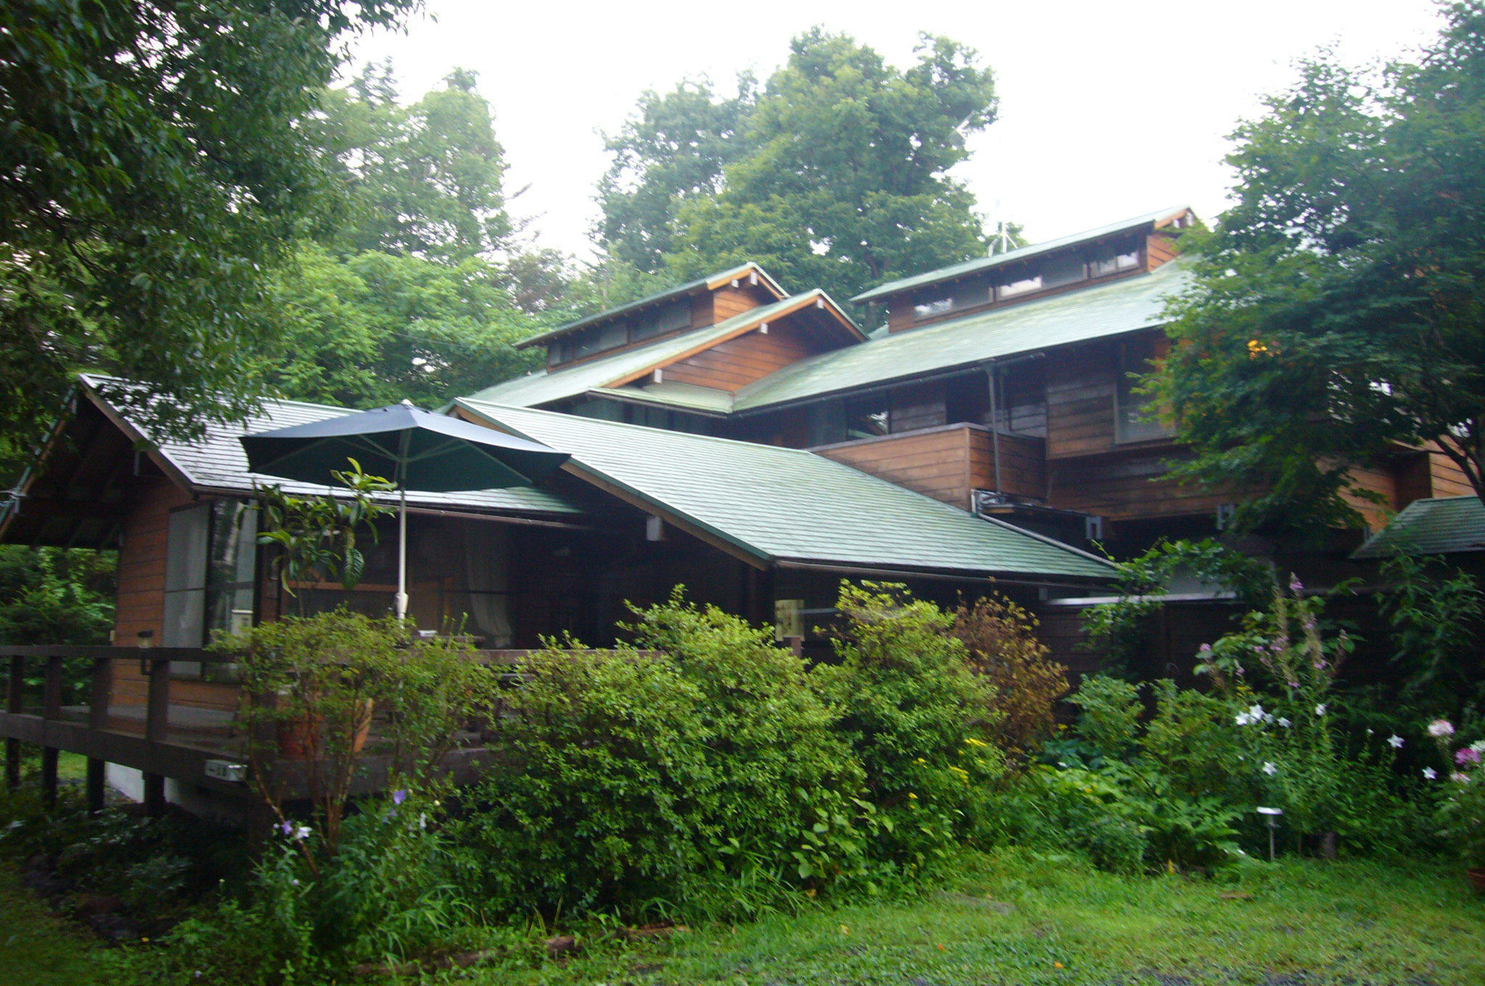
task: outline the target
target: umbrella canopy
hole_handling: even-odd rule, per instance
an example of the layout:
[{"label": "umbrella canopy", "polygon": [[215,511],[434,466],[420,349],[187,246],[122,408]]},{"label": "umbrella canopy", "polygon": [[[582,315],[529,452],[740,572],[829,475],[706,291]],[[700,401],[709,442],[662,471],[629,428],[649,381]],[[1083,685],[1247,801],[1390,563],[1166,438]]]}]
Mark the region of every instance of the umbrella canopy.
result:
[{"label": "umbrella canopy", "polygon": [[348,458],[356,458],[365,472],[390,478],[401,488],[432,492],[495,489],[533,484],[556,470],[569,456],[550,447],[459,419],[428,412],[406,403],[348,414],[344,416],[240,437],[252,471],[306,482],[329,484],[331,470],[344,469]]},{"label": "umbrella canopy", "polygon": [[355,458],[366,473],[393,478],[400,494],[397,611],[400,620],[406,613],[406,490],[437,492],[493,489],[531,485],[555,471],[570,456],[541,444],[447,416],[431,413],[404,403],[241,437],[251,471],[298,481],[329,484],[332,470],[345,468],[348,459]]}]

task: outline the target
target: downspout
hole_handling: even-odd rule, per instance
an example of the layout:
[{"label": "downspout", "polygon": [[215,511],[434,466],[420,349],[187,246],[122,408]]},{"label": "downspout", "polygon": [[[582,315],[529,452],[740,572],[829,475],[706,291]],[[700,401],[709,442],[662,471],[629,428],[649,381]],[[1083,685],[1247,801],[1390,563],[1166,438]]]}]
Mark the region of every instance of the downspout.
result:
[{"label": "downspout", "polygon": [[994,361],[985,366],[989,385],[990,413],[990,423],[992,435],[992,449],[996,490],[997,494],[1004,494],[1001,472],[1001,463],[998,418],[998,409],[996,379],[998,366]]}]

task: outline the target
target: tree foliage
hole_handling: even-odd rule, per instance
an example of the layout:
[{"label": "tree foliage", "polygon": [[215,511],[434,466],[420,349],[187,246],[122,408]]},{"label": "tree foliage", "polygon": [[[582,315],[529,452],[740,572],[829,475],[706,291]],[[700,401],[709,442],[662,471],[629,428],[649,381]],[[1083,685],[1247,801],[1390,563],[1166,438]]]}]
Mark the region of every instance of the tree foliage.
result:
[{"label": "tree foliage", "polygon": [[823,287],[844,297],[891,276],[943,266],[983,252],[987,246],[971,194],[949,171],[968,157],[966,138],[994,121],[996,109],[992,72],[978,66],[975,52],[948,39],[924,35],[916,63],[902,71],[886,64],[879,53],[848,38],[814,29],[793,40],[789,59],[759,91],[744,77],[736,99],[719,99],[706,83],[686,83],[668,95],[646,94],[636,115],[608,145],[616,157],[600,188],[602,244],[636,267],[689,277],[754,259],[791,285]]},{"label": "tree foliage", "polygon": [[476,73],[456,68],[439,87],[407,107],[399,104],[390,62],[368,66],[346,87],[327,90],[320,126],[323,143],[333,157],[340,180],[349,191],[347,211],[324,238],[344,254],[380,251],[456,263],[477,256],[489,257],[505,245],[512,232],[503,192],[504,152],[495,137],[489,103],[476,91]]},{"label": "tree foliage", "polygon": [[1171,332],[1178,342],[1156,382],[1198,456],[1184,471],[1204,479],[1267,490],[1237,518],[1245,524],[1355,521],[1342,494],[1359,491],[1348,469],[1407,447],[1422,447],[1459,465],[1482,496],[1482,409],[1485,405],[1485,41],[1485,4],[1472,0],[1448,8],[1448,28],[1416,64],[1397,62],[1377,77],[1321,59],[1307,63],[1295,87],[1269,99],[1266,116],[1241,124],[1229,162],[1237,171],[1237,203],[1212,234],[1196,237],[1195,287],[1176,302]]},{"label": "tree foliage", "polygon": [[203,419],[241,413],[258,394],[248,358],[266,330],[255,316],[266,264],[277,256],[324,182],[321,158],[301,130],[339,62],[345,37],[366,25],[388,25],[417,5],[417,0],[199,0],[187,3],[109,0],[21,0],[0,9],[0,321],[5,331],[0,353],[0,429],[21,447],[53,416],[71,371],[85,365],[146,382],[148,387],[109,395],[161,425],[185,431]]},{"label": "tree foliage", "polygon": [[407,398],[422,406],[431,406],[532,369],[540,354],[516,351],[511,344],[540,330],[542,322],[515,309],[496,264],[474,256],[454,264],[372,250],[339,258],[318,244],[304,243],[291,261],[274,272],[265,316],[274,327],[275,342],[264,351],[265,373],[271,385],[293,398],[351,406],[384,404]]}]

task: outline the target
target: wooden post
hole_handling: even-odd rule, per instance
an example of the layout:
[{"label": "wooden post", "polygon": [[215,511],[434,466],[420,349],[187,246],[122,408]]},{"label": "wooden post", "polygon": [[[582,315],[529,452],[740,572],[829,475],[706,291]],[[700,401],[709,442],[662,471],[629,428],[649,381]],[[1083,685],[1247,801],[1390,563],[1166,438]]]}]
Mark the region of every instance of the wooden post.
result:
[{"label": "wooden post", "polygon": [[[108,658],[96,658],[93,663],[92,684],[89,714],[89,729],[95,731],[107,729],[111,694],[113,661]],[[89,811],[100,812],[105,806],[105,783],[106,761],[90,757],[87,762],[86,794]]]},{"label": "wooden post", "polygon": [[[22,712],[22,705],[24,682],[24,658],[17,656],[11,656],[7,686],[6,713],[15,714]],[[13,791],[19,787],[21,779],[21,753],[19,740],[12,738],[6,738],[5,772],[8,788]]]},{"label": "wooden post", "polygon": [[[42,715],[44,721],[59,719],[61,715],[63,657],[54,656],[46,658]],[[59,749],[46,743],[48,738],[44,730],[42,737],[42,786],[45,803],[49,806],[55,805],[58,791],[58,763]]]},{"label": "wooden post", "polygon": [[[164,743],[168,729],[170,680],[169,675],[170,661],[166,659],[150,657],[149,662],[149,675],[145,735],[145,739],[152,744]],[[143,778],[146,812],[152,817],[159,817],[165,811],[164,775],[144,772]]]}]

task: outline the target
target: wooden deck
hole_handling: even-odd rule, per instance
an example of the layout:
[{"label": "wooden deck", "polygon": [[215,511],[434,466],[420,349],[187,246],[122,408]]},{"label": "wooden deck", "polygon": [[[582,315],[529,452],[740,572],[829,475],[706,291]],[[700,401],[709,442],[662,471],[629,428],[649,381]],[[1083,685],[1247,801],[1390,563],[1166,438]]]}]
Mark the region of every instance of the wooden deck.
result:
[{"label": "wooden deck", "polygon": [[[252,804],[258,796],[250,783],[220,780],[207,775],[208,761],[244,763],[247,736],[233,711],[171,702],[171,662],[232,663],[233,655],[193,648],[93,647],[89,646],[0,646],[0,661],[9,663],[4,711],[0,713],[0,737],[5,739],[5,777],[10,789],[20,784],[23,744],[41,748],[41,782],[48,801],[56,798],[58,757],[62,750],[87,756],[86,794],[89,805],[97,810],[105,803],[105,766],[111,763],[138,769],[144,777],[144,801],[150,814],[164,811],[166,778],[184,781],[210,792]],[[122,662],[130,662],[148,676],[147,700],[144,704],[112,703],[115,669]],[[91,661],[90,703],[84,705],[62,705],[64,660]],[[472,745],[452,752],[445,762],[459,780],[472,777],[489,754],[483,747]],[[388,766],[383,758],[368,754],[352,793],[367,793],[382,789]],[[517,664],[528,651],[476,651],[487,664]],[[41,672],[42,687],[26,689],[27,672]]]}]

